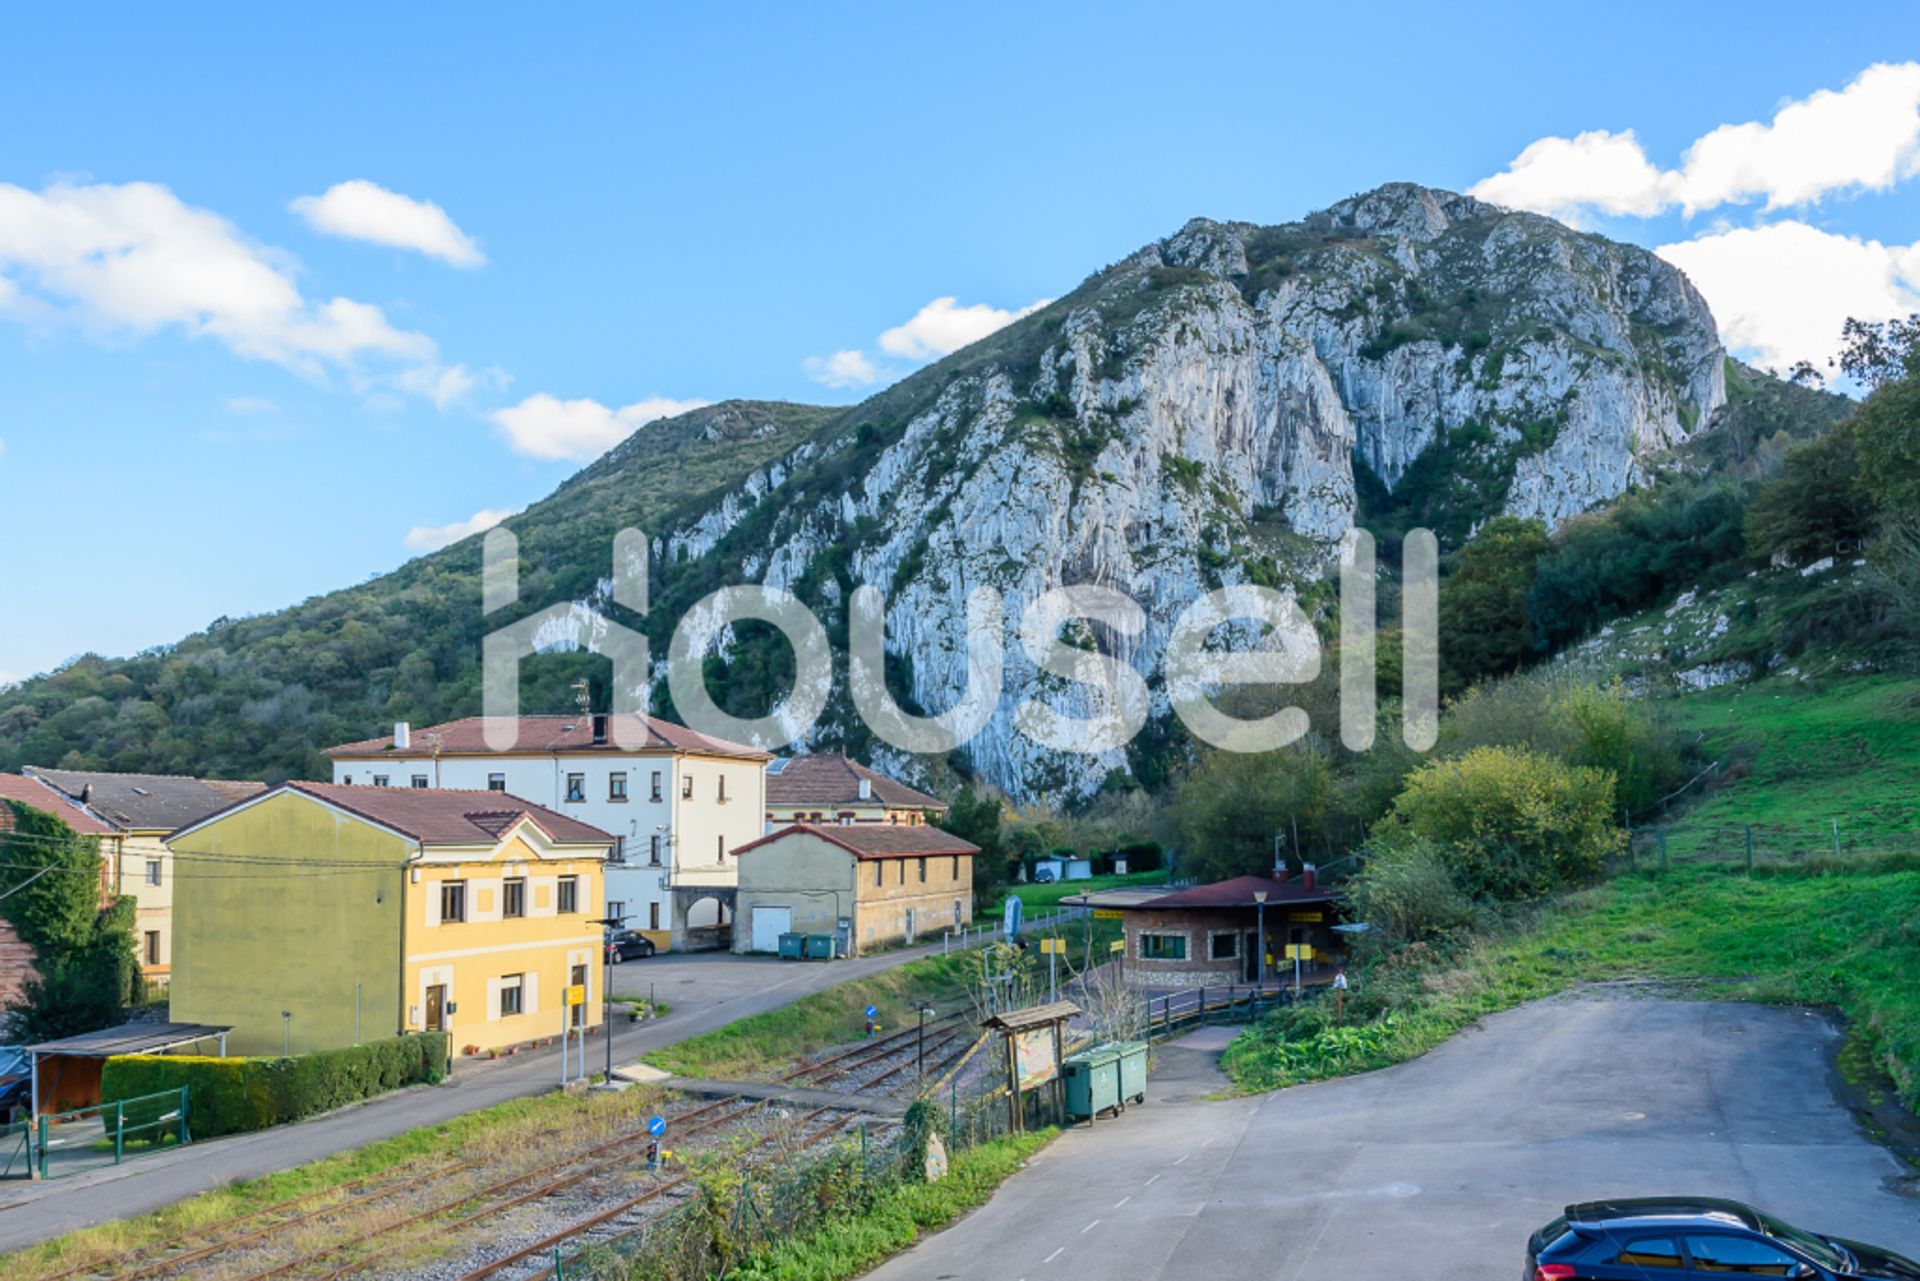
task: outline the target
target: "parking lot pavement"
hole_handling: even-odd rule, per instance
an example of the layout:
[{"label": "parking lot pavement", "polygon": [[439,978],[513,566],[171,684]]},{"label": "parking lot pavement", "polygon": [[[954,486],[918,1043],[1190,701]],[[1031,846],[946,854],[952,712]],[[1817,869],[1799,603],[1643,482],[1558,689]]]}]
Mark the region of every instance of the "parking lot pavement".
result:
[{"label": "parking lot pavement", "polygon": [[1527,1235],[1571,1202],[1612,1196],[1670,1194],[1723,1196],[1755,1203],[1810,1229],[1860,1238],[1920,1257],[1920,1203],[1896,1189],[1913,1172],[1865,1136],[1832,1095],[1827,1056],[1837,1032],[1814,1012],[1750,1005],[1594,995],[1540,1002],[1492,1017],[1421,1059],[1381,1072],[1249,1098],[1209,1101],[1190,1046],[1166,1056],[1176,1075],[1151,1086],[1148,1106],[1064,1135],[977,1213],[871,1274],[878,1281],[1057,1281],[1208,1277],[1311,1281],[1338,1276],[1420,1276],[1425,1281],[1481,1281],[1519,1273]]},{"label": "parking lot pavement", "polygon": [[[10,1251],[75,1229],[150,1211],[229,1181],[254,1178],[519,1097],[547,1092],[558,1084],[559,1049],[550,1048],[496,1061],[460,1060],[453,1079],[443,1086],[414,1088],[292,1126],[216,1139],[50,1183],[0,1183],[0,1252]],[[646,996],[650,985],[672,1009],[664,1019],[633,1025],[615,1024],[613,1058],[618,1064],[745,1017],[781,1007],[821,989],[872,974],[940,950],[936,945],[829,963],[784,962],[768,957],[737,957],[727,953],[666,954],[613,967],[615,995]],[[599,1070],[607,1047],[597,1035],[586,1043],[589,1070]]]}]

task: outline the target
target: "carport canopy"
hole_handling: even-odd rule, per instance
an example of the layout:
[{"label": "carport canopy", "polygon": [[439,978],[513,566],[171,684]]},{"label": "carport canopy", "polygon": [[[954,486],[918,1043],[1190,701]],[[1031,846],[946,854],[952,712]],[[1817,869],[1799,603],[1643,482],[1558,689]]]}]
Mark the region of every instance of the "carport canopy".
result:
[{"label": "carport canopy", "polygon": [[[226,1055],[226,1037],[232,1026],[179,1023],[131,1023],[25,1047],[32,1064],[32,1115],[63,1110],[58,1104],[84,1108],[100,1101],[100,1065],[111,1056],[141,1054],[154,1054],[208,1040],[218,1040],[220,1057]],[[52,1068],[43,1091],[42,1065]]]}]

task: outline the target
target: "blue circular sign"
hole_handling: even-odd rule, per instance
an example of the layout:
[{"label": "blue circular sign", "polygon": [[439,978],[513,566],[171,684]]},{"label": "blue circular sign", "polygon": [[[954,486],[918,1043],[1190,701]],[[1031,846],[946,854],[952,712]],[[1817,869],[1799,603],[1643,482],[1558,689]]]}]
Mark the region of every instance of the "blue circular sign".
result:
[{"label": "blue circular sign", "polygon": [[878,1011],[876,1006],[869,1004],[865,1009],[865,1016],[869,1019],[876,1018]]},{"label": "blue circular sign", "polygon": [[663,1117],[655,1116],[649,1120],[647,1127],[649,1134],[656,1138],[665,1134],[666,1123]]}]

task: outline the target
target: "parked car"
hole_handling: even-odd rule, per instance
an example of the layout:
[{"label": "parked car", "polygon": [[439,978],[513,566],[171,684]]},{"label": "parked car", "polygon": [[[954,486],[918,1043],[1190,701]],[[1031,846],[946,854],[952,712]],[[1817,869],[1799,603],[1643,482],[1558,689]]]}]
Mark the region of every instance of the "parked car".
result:
[{"label": "parked car", "polygon": [[1654,1278],[1711,1275],[1771,1276],[1821,1281],[1920,1281],[1920,1264],[1875,1246],[1804,1231],[1742,1203],[1709,1198],[1647,1198],[1592,1202],[1568,1206],[1563,1215],[1537,1231],[1529,1241],[1525,1281],[1650,1281]]},{"label": "parked car", "polygon": [[606,955],[608,964],[616,964],[627,960],[648,958],[655,954],[656,948],[653,942],[644,935],[628,929],[619,929],[608,932],[606,939]]},{"label": "parked car", "polygon": [[1046,884],[1055,882],[1057,878],[1057,873],[1055,868],[1051,866],[1040,866],[1035,868],[1031,881],[1036,884]]},{"label": "parked car", "polygon": [[29,1057],[23,1048],[5,1046],[0,1048],[0,1122],[11,1121],[14,1111],[25,1111],[31,1103],[31,1067]]}]

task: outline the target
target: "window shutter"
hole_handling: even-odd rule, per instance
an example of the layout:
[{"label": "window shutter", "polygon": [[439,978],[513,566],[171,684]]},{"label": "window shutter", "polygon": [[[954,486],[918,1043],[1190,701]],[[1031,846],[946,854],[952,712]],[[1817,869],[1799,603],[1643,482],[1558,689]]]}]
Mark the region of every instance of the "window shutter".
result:
[{"label": "window shutter", "polygon": [[539,1008],[538,994],[539,988],[539,974],[534,971],[528,971],[523,977],[523,1013],[532,1014],[537,1012]]},{"label": "window shutter", "polygon": [[441,890],[438,881],[428,881],[423,878],[421,888],[425,914],[425,926],[436,927],[441,923]]}]

